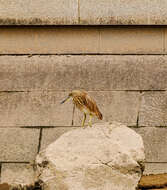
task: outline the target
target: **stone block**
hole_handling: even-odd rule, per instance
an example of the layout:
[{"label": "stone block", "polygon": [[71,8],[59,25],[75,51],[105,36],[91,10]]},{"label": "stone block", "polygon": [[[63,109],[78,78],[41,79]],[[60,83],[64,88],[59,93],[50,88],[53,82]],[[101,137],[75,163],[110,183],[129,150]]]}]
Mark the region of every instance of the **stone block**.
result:
[{"label": "stone block", "polygon": [[76,1],[74,0],[53,0],[46,2],[42,0],[35,1],[23,0],[25,1],[19,0],[4,0],[0,0],[0,24],[3,25],[52,25],[77,24],[78,22],[78,5]]},{"label": "stone block", "polygon": [[84,26],[76,27],[47,27],[18,27],[14,27],[10,28],[6,27],[0,27],[0,54],[105,54],[164,54],[164,28],[152,28],[154,27],[147,28],[131,27],[133,28],[124,27],[126,28],[115,27],[117,28],[109,27],[82,27]]},{"label": "stone block", "polygon": [[59,126],[63,125],[66,126],[71,125],[72,115],[72,103],[70,102],[66,104],[61,105],[60,102],[67,97],[68,93],[69,92],[39,91],[36,91],[32,92],[12,92],[10,93],[6,92],[0,93],[0,126],[2,127],[25,126]]},{"label": "stone block", "polygon": [[77,128],[79,127],[57,127],[55,128],[43,128],[42,134],[41,145],[41,150],[45,149],[48,145],[52,143],[56,140],[64,133]]},{"label": "stone block", "polygon": [[34,159],[37,153],[38,146],[39,142],[39,129],[35,129],[17,128],[0,128],[0,161],[3,162],[26,162],[30,161]]},{"label": "stone block", "polygon": [[100,53],[117,54],[162,54],[164,50],[164,29],[160,28],[135,28],[137,27],[129,28],[115,28],[105,27],[107,28],[102,28],[100,31]]},{"label": "stone block", "polygon": [[155,174],[160,174],[167,173],[167,163],[145,163],[145,166],[144,175]]},{"label": "stone block", "polygon": [[6,27],[0,28],[0,54],[74,54],[99,53],[99,33],[98,28],[84,27],[52,27],[48,27],[45,26],[41,27],[28,27],[30,28],[24,27],[14,27],[10,28]]},{"label": "stone block", "polygon": [[2,164],[1,173],[1,183],[16,184],[29,185],[34,183],[35,174],[33,168],[28,164],[16,163],[4,163]]},{"label": "stone block", "polygon": [[167,56],[114,56],[110,55],[92,56],[35,56],[31,57],[23,56],[0,56],[0,66],[1,70],[0,81],[0,91],[21,91],[44,90],[61,90],[84,89],[90,91],[122,90],[163,90],[167,89]]},{"label": "stone block", "polygon": [[146,162],[157,162],[162,163],[167,162],[167,154],[166,150],[167,144],[167,128],[163,128],[149,127],[141,127],[143,128],[133,129],[142,136],[144,142],[146,158]]},{"label": "stone block", "polygon": [[139,114],[139,126],[167,126],[167,93],[165,92],[158,91],[154,92],[146,92],[142,94],[142,98],[141,103]]}]

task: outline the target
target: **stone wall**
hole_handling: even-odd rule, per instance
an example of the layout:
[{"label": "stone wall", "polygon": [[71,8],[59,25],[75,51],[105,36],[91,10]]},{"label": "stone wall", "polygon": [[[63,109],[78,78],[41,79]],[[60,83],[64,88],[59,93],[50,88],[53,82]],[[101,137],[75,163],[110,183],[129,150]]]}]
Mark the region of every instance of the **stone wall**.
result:
[{"label": "stone wall", "polygon": [[167,172],[167,157],[166,153],[167,141],[167,90],[167,45],[166,10],[166,1],[151,0],[143,1],[131,1],[127,4],[127,0],[116,1],[110,0],[91,1],[81,0],[76,2],[71,0],[67,1],[57,0],[50,1],[46,4],[41,0],[28,2],[0,0],[0,116],[0,158],[1,182],[11,182],[21,174],[26,176],[30,172],[26,165],[34,159],[37,153],[59,137],[62,133],[79,126],[82,118],[81,112],[76,111],[73,128],[71,124],[72,118],[72,102],[60,106],[60,101],[64,99],[72,89],[83,88],[88,91],[96,100],[104,116],[104,121],[118,121],[127,124],[143,136],[146,149],[146,173],[160,173]]}]

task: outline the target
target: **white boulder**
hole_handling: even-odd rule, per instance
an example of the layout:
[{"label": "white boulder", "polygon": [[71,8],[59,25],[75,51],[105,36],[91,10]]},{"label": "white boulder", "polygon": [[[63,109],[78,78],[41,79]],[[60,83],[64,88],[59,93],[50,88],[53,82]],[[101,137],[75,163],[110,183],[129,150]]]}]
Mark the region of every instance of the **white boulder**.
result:
[{"label": "white boulder", "polygon": [[43,182],[45,190],[135,190],[142,174],[144,159],[145,159],[143,142],[141,136],[131,129],[119,123],[102,123],[98,124],[94,124],[93,127],[81,128],[75,129],[64,134],[58,139],[44,150],[40,152],[36,159],[37,171],[38,178]]}]

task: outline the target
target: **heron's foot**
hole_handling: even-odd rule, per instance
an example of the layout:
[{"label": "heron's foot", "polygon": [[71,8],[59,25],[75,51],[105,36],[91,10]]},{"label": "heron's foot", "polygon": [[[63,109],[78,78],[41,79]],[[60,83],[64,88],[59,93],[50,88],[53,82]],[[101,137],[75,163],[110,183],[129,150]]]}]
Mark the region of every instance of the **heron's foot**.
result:
[{"label": "heron's foot", "polygon": [[90,122],[88,123],[89,127],[92,127],[92,123]]},{"label": "heron's foot", "polygon": [[84,123],[82,123],[81,127],[84,128],[85,128]]}]

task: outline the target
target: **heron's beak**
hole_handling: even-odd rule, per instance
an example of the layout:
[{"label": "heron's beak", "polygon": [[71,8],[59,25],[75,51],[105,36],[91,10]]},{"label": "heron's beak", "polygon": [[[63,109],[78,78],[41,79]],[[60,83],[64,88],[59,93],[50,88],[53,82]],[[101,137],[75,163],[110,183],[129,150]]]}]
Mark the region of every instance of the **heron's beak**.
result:
[{"label": "heron's beak", "polygon": [[70,96],[69,96],[59,104],[62,104],[66,102],[70,99]]}]

